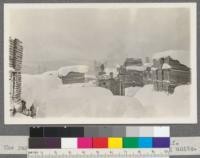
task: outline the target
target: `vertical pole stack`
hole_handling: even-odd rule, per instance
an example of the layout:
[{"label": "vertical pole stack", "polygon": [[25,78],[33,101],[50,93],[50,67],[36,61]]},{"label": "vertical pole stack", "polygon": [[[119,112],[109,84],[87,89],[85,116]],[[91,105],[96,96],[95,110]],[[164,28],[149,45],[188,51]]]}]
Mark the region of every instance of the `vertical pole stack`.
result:
[{"label": "vertical pole stack", "polygon": [[[9,71],[10,89],[10,94],[11,104],[12,108],[14,108],[16,104],[21,105],[21,71],[22,67],[23,49],[22,42],[18,39],[12,39],[10,36],[9,41]],[[22,106],[17,106],[20,107]]]}]

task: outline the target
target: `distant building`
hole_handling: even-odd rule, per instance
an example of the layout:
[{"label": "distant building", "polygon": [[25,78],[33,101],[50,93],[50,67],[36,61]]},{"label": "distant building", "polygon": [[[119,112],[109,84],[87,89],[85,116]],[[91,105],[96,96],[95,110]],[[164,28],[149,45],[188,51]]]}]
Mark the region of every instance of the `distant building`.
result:
[{"label": "distant building", "polygon": [[120,90],[120,86],[119,79],[117,78],[113,78],[113,73],[110,73],[109,77],[108,75],[104,75],[98,78],[98,86],[101,87],[108,89],[114,94],[112,95],[119,95],[121,94]]},{"label": "distant building", "polygon": [[23,49],[22,43],[19,39],[15,39],[9,38],[9,73],[10,87],[10,91],[11,103],[13,107],[15,103],[16,104],[20,104],[21,106],[21,71],[22,67]]},{"label": "distant building", "polygon": [[143,75],[145,68],[143,65],[142,60],[143,59],[127,58],[124,63],[119,69],[119,78],[123,85],[122,87],[125,88],[135,86],[141,86],[141,88],[144,84],[143,79]]},{"label": "distant building", "polygon": [[64,76],[59,76],[61,79],[63,84],[79,83],[84,83],[85,81],[85,73],[75,72],[70,72]]},{"label": "distant building", "polygon": [[177,60],[172,59],[169,55],[168,57],[158,59],[154,59],[153,62],[152,73],[152,77],[154,88],[155,90],[160,91],[166,91],[170,93],[173,93],[175,88],[176,87],[180,85],[189,84],[191,79],[191,73],[190,68],[185,65],[182,64]]},{"label": "distant building", "polygon": [[86,82],[85,81],[85,75],[88,71],[88,66],[84,65],[72,65],[74,66],[69,66],[61,67],[58,71],[58,76],[62,81],[63,84],[80,83]]},{"label": "distant building", "polygon": [[142,59],[140,58],[127,58],[124,63],[124,64],[125,67],[130,66],[134,66],[132,65],[138,66],[142,66]]},{"label": "distant building", "polygon": [[143,80],[144,84],[152,84],[153,83],[152,76],[152,63],[148,62],[149,63],[144,63],[145,70],[144,71],[143,76]]},{"label": "distant building", "polygon": [[100,71],[98,72],[98,76],[105,75],[106,74],[105,69],[105,68],[104,64],[101,64],[99,68]]}]

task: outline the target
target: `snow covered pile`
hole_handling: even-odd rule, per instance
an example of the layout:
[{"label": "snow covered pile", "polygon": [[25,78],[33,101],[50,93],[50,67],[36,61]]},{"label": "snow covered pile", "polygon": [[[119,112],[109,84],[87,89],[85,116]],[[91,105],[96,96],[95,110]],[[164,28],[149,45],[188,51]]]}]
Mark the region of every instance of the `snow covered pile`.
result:
[{"label": "snow covered pile", "polygon": [[37,98],[41,98],[48,94],[47,93],[47,92],[57,88],[60,86],[58,85],[62,85],[61,80],[57,77],[51,75],[47,75],[47,73],[43,73],[45,74],[35,75],[22,74],[22,99],[26,101],[27,103],[26,105],[28,109],[33,104],[37,104]]},{"label": "snow covered pile", "polygon": [[129,88],[125,88],[125,96],[132,97],[138,92],[136,91],[138,91],[142,88],[140,87],[127,87]]},{"label": "snow covered pile", "polygon": [[51,73],[46,73],[38,75],[22,75],[23,82],[22,89],[22,97],[26,102],[27,109],[34,104],[37,110],[37,118],[48,117],[95,117],[142,117],[145,113],[145,111],[138,100],[132,97],[120,96],[113,96],[112,92],[106,88],[96,87],[92,82],[84,83],[78,83],[63,85],[60,79]]},{"label": "snow covered pile", "polygon": [[169,94],[162,92],[154,91],[152,85],[146,85],[138,91],[134,97],[138,99],[144,107],[146,107],[152,110],[152,116],[163,116],[161,117],[168,116],[182,116],[189,115],[190,99],[191,90],[190,89],[190,85],[186,85],[177,87],[176,86],[175,91],[173,94]]},{"label": "snow covered pile", "polygon": [[169,50],[165,51],[154,54],[153,59],[158,59],[170,56],[172,59],[177,60],[181,63],[189,67],[190,67],[190,53],[186,51],[180,50]]},{"label": "snow covered pile", "polygon": [[88,66],[84,65],[76,65],[74,66],[69,66],[63,67],[58,70],[58,75],[61,76],[65,76],[70,72],[74,72],[87,73],[89,69]]},{"label": "snow covered pile", "polygon": [[[131,97],[113,96],[111,92],[107,89],[99,87],[73,87],[63,86],[58,89],[53,91],[50,91],[40,104],[38,113],[38,117],[58,117],[56,116],[63,117],[119,117],[117,116],[126,117],[138,117],[145,113],[144,109],[137,100]],[[56,107],[56,113],[55,110],[55,105]]]},{"label": "snow covered pile", "polygon": [[48,75],[53,76],[57,77],[58,75],[58,71],[46,71],[48,72],[44,72],[43,75],[45,75],[50,76]]}]

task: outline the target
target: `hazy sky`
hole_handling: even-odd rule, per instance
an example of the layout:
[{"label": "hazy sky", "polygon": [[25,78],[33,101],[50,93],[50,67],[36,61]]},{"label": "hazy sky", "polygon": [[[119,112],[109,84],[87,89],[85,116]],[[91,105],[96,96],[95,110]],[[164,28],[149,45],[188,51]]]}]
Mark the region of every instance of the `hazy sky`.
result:
[{"label": "hazy sky", "polygon": [[14,38],[18,38],[23,41],[24,49],[24,64],[26,67],[41,64],[39,65],[49,67],[46,69],[53,69],[63,65],[86,64],[91,64],[96,60],[107,61],[110,65],[121,64],[126,57],[142,57],[151,56],[154,54],[152,53],[173,49],[189,50],[190,45],[189,20],[189,9],[155,9],[134,9],[136,8],[128,9],[121,8],[115,9],[102,8],[98,9],[90,8],[91,9],[83,8],[67,8],[65,9],[14,9],[10,10],[10,16],[5,20],[9,20],[11,26],[9,35]]}]

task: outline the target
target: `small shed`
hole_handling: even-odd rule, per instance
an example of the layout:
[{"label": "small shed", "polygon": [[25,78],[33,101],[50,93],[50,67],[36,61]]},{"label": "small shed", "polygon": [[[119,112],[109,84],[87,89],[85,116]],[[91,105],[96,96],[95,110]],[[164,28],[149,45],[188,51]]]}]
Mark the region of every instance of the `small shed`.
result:
[{"label": "small shed", "polygon": [[62,83],[64,84],[79,83],[84,83],[85,81],[85,74],[84,73],[76,72],[70,72],[65,76],[61,76],[60,78],[62,79]]},{"label": "small shed", "polygon": [[84,83],[85,81],[85,73],[88,72],[88,67],[83,65],[78,65],[74,66],[69,66],[63,67],[58,70],[58,77],[61,79],[63,84],[79,83]]}]

